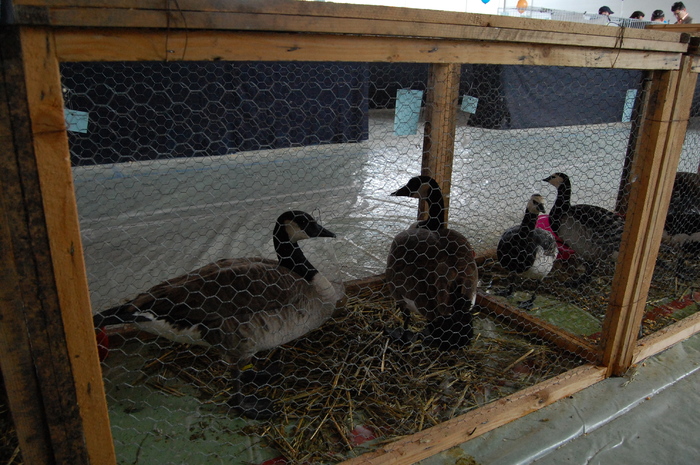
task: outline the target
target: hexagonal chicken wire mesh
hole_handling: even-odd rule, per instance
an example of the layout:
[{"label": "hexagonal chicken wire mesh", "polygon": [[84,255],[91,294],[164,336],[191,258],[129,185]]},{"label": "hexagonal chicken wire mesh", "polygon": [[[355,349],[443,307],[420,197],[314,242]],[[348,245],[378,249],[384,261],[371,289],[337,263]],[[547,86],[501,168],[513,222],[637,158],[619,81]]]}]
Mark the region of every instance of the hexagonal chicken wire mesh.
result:
[{"label": "hexagonal chicken wire mesh", "polygon": [[[421,173],[425,116],[432,106],[428,64],[304,63],[64,63],[62,69],[73,169],[92,303],[103,343],[103,370],[119,463],[259,463],[281,456],[294,463],[337,463],[399,436],[412,434],[576,367],[594,357],[605,315],[624,216],[619,213],[620,197],[628,188],[623,172],[636,126],[634,106],[642,97],[643,72],[599,69],[466,65],[461,68],[451,183],[439,192],[427,179],[408,181]],[[670,300],[697,281],[689,255],[669,241],[651,289]],[[697,172],[696,128],[690,127],[680,169]],[[416,226],[418,200],[402,196],[419,196],[426,207]],[[441,219],[445,200],[449,204],[448,230]],[[386,269],[389,255],[404,268]],[[459,266],[448,262],[456,254],[462,257]]]}]

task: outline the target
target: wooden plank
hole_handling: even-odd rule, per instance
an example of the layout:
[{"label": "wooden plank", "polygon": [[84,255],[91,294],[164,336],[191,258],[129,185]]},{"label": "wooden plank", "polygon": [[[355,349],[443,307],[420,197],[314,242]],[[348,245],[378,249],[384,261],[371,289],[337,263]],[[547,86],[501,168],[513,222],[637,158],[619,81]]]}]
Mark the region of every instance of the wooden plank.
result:
[{"label": "wooden plank", "polygon": [[105,396],[92,321],[89,297],[70,162],[59,69],[52,34],[46,30],[30,28],[20,31],[26,87],[27,102],[31,127],[33,150],[36,161],[37,191],[40,196],[44,226],[42,239],[48,248],[42,272],[46,273],[44,286],[55,291],[52,326],[62,333],[67,359],[55,360],[53,364],[68,371],[72,388],[65,386],[55,391],[62,396],[74,391],[76,405],[79,409],[80,423],[70,425],[69,439],[81,442],[70,446],[81,450],[75,460],[68,460],[64,463],[79,463],[79,458],[84,452],[88,463],[110,464],[116,461],[110,430]]},{"label": "wooden plank", "polygon": [[[42,0],[24,0],[15,2],[21,11],[22,6],[43,6],[45,18],[52,16],[53,25],[70,26],[109,26],[105,24],[84,23],[93,20],[106,10],[122,10],[128,14],[119,21],[117,12],[104,16],[116,21],[111,26],[118,27],[132,26],[129,21],[150,11],[169,12],[170,22],[187,17],[187,27],[194,28],[194,16],[190,13],[211,13],[206,16],[211,24],[216,24],[216,17],[225,17],[229,14],[254,15],[264,21],[270,21],[264,16],[277,16],[273,27],[286,27],[284,16],[290,16],[292,23],[296,21],[334,24],[335,19],[360,19],[370,28],[378,29],[370,24],[380,21],[387,22],[378,33],[390,35],[402,34],[393,27],[401,28],[400,23],[413,26],[417,36],[422,36],[421,29],[436,25],[448,28],[452,26],[474,26],[481,29],[489,28],[502,32],[512,29],[522,31],[559,33],[564,41],[566,36],[583,35],[614,38],[619,42],[617,47],[625,47],[624,43],[639,38],[655,42],[666,42],[677,44],[687,39],[686,35],[664,31],[656,31],[631,28],[612,28],[581,23],[444,11],[364,5],[351,5],[335,3],[297,2],[272,0],[251,2],[246,0],[180,0],[166,5],[160,0],[95,1],[91,0],[64,1]],[[74,10],[75,20],[56,17],[64,10]],[[164,27],[160,21],[147,27]],[[446,37],[442,32],[433,37]],[[335,29],[329,28],[325,32],[335,32]],[[619,40],[622,33],[625,40]],[[301,33],[306,29],[297,28]],[[371,33],[369,29],[363,33]],[[503,38],[495,40],[511,40]]]},{"label": "wooden plank", "polygon": [[477,305],[486,309],[489,314],[506,322],[509,326],[513,326],[527,333],[531,334],[587,361],[596,364],[601,362],[601,350],[573,334],[509,305],[496,301],[482,293],[477,293]]},{"label": "wooden plank", "polygon": [[636,364],[649,357],[659,353],[684,340],[695,334],[700,333],[700,313],[695,313],[678,322],[673,324],[639,340],[634,350],[632,364]]},{"label": "wooden plank", "polygon": [[649,24],[645,26],[645,30],[653,30],[673,32],[680,32],[689,33],[693,35],[697,35],[700,34],[700,24],[694,24]]},{"label": "wooden plank", "polygon": [[[0,280],[0,364],[5,389],[24,463],[49,463],[53,461],[53,456],[47,418],[41,404],[35,400],[42,397],[34,366],[28,328],[23,316],[27,301],[22,292],[20,268],[15,259],[16,251],[24,249],[17,241],[22,242],[26,235],[21,240],[9,225],[18,230],[22,222],[19,206],[22,202],[16,159],[18,150],[12,132],[10,113],[10,104],[18,105],[9,98],[11,92],[6,84],[7,80],[13,78],[12,65],[13,59],[8,54],[10,48],[1,48],[0,52],[2,68],[0,76],[0,146],[4,147],[0,160]],[[9,35],[10,31],[5,30],[0,35],[0,41],[4,44],[13,44]],[[26,108],[20,108],[16,106],[14,112],[26,112]],[[10,84],[9,88],[16,89]]]},{"label": "wooden plank", "polygon": [[674,52],[686,52],[689,45],[678,42],[672,42],[614,36],[598,36],[547,31],[508,29],[467,25],[441,24],[347,18],[322,18],[311,16],[290,16],[232,13],[171,13],[146,9],[136,16],[130,11],[111,9],[101,9],[88,11],[60,10],[52,11],[50,23],[55,26],[72,25],[97,28],[112,27],[117,24],[123,27],[136,28],[189,29],[289,32],[419,37],[427,38],[482,40],[496,42],[509,42],[603,48],[619,50],[632,50]]},{"label": "wooden plank", "polygon": [[578,392],[585,388],[605,379],[605,369],[589,365],[585,365],[494,402],[468,413],[384,446],[376,450],[346,461],[341,465],[382,465],[411,464],[477,437],[496,428]]},{"label": "wooden plank", "polygon": [[[449,218],[449,199],[450,195],[458,103],[460,78],[460,64],[431,64],[429,72],[425,110],[424,138],[421,174],[433,177],[440,186],[444,197],[446,218]],[[419,220],[423,213],[427,213],[427,203],[422,201],[419,210]]]},{"label": "wooden plank", "polygon": [[98,30],[59,29],[55,31],[58,57],[62,61],[155,61],[190,60],[200,61],[219,60],[242,61],[321,61],[376,62],[466,63],[562,66],[627,69],[679,69],[682,54],[670,53],[596,49],[581,49],[573,53],[568,47],[505,43],[496,44],[483,42],[330,35],[276,34],[249,32],[211,32],[203,31],[175,32],[132,30]]},{"label": "wooden plank", "polygon": [[611,298],[603,328],[603,364],[609,368],[611,374],[620,375],[626,371],[632,363],[637,334],[641,324],[646,300],[658,252],[672,188],[686,130],[697,74],[690,73],[690,60],[686,59],[682,71],[655,72],[638,141],[637,154],[632,166],[633,185],[630,193],[629,208],[615,275],[613,279]]},{"label": "wooden plank", "polygon": [[[4,244],[13,248],[8,253],[13,264],[10,269],[11,274],[4,276],[2,286],[10,289],[18,287],[13,309],[21,312],[8,320],[6,324],[20,324],[2,331],[23,331],[29,341],[29,353],[3,354],[3,367],[20,362],[29,363],[28,367],[34,371],[33,381],[27,377],[18,381],[27,382],[26,390],[37,398],[15,397],[13,403],[19,414],[28,413],[32,418],[22,418],[16,426],[32,430],[19,432],[19,437],[27,435],[35,438],[38,445],[46,448],[42,455],[50,455],[53,463],[89,463],[80,429],[80,418],[55,288],[53,284],[52,266],[49,258],[48,243],[34,152],[29,99],[27,91],[27,71],[23,65],[26,54],[17,28],[3,29],[2,64],[6,103],[9,109],[9,124],[14,150],[1,150],[3,200],[9,209],[4,209],[4,234],[10,234],[3,239]],[[16,375],[24,368],[13,367]],[[34,54],[35,59],[41,56],[40,51]],[[20,404],[28,400],[32,405]],[[31,392],[35,385],[39,390]]]}]

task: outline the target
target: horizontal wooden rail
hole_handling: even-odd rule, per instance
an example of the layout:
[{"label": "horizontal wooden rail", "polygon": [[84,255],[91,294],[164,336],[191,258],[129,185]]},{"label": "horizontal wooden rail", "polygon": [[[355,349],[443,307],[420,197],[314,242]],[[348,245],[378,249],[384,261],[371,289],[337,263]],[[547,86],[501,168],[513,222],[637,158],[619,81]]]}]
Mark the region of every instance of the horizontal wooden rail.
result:
[{"label": "horizontal wooden rail", "polygon": [[688,317],[639,340],[634,352],[632,363],[635,364],[651,356],[661,352],[667,349],[673,345],[686,339],[700,331],[700,313],[696,313]]},{"label": "horizontal wooden rail", "polygon": [[266,1],[218,0],[180,0],[176,2],[127,0],[103,1],[85,0],[63,1],[41,0],[20,0],[14,2],[14,19],[19,24],[46,25],[61,27],[90,27],[231,30],[348,34],[478,40],[494,42],[507,42],[650,51],[683,52],[687,50],[688,33],[625,28],[613,28],[591,24],[455,12],[328,3],[271,0]]},{"label": "horizontal wooden rail", "polygon": [[507,397],[493,402],[485,406],[405,438],[381,447],[374,451],[346,461],[341,465],[365,465],[378,464],[385,465],[414,463],[467,441],[571,395],[604,379],[606,369],[588,365],[584,365]]},{"label": "horizontal wooden rail", "polygon": [[465,41],[331,35],[214,31],[167,31],[100,29],[60,29],[55,31],[57,54],[61,61],[174,61],[178,60],[197,61],[221,60],[236,61],[320,61],[375,62],[461,63],[561,66],[601,68],[674,70],[679,68],[682,54],[623,50],[595,49],[580,49],[575,52],[563,46]]},{"label": "horizontal wooden rail", "polygon": [[498,319],[504,320],[508,325],[517,327],[525,333],[532,334],[560,348],[594,364],[601,363],[602,351],[579,337],[538,318],[509,305],[496,301],[489,296],[479,293],[477,297],[477,305],[486,309],[489,314]]}]

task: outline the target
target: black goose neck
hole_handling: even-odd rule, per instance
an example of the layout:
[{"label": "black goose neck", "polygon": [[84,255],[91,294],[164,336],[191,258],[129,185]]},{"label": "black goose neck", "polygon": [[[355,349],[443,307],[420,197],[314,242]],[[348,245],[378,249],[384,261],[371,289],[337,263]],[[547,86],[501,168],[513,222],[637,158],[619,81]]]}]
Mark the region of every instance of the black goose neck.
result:
[{"label": "black goose neck", "polygon": [[424,221],[424,225],[427,229],[435,231],[444,229],[445,225],[445,214],[444,199],[440,189],[434,186],[427,198],[428,208],[428,219]]},{"label": "black goose neck", "polygon": [[273,243],[278,259],[280,265],[296,273],[309,283],[318,272],[308,260],[297,243],[291,241],[285,226],[277,223],[273,235]]},{"label": "black goose neck", "polygon": [[535,229],[536,225],[539,215],[538,213],[533,213],[526,210],[525,214],[521,223],[520,230],[523,231],[531,231]]},{"label": "black goose neck", "polygon": [[557,188],[557,197],[554,204],[552,208],[552,212],[563,212],[568,210],[570,206],[571,194],[571,185],[568,179],[565,179]]}]

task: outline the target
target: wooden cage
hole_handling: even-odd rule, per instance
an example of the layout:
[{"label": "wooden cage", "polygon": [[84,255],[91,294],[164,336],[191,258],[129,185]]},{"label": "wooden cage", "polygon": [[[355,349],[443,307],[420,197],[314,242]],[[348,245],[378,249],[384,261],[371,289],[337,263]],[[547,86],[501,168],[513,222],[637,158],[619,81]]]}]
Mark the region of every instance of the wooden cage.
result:
[{"label": "wooden cage", "polygon": [[[647,143],[634,145],[628,171],[632,186],[623,247],[617,266],[600,350],[535,319],[524,323],[537,326],[543,338],[585,354],[589,364],[345,463],[414,463],[570,395],[609,376],[620,375],[636,363],[699,331],[700,314],[640,340],[636,338],[658,249],[687,123],[700,65],[695,39],[684,30],[644,30],[460,13],[294,1],[140,0],[16,0],[2,3],[0,136],[2,143],[0,178],[2,213],[2,310],[0,322],[0,361],[23,456],[27,463],[104,464],[116,463],[91,317],[90,304],[71,170],[59,70],[61,61],[171,61],[178,60],[410,62],[430,64],[434,90],[428,97],[433,109],[426,117],[430,143],[424,146],[422,166],[449,190],[455,126],[454,104],[459,66],[463,63],[564,66],[645,70],[650,77],[639,130]],[[497,315],[510,312],[481,296],[481,304]]]}]

